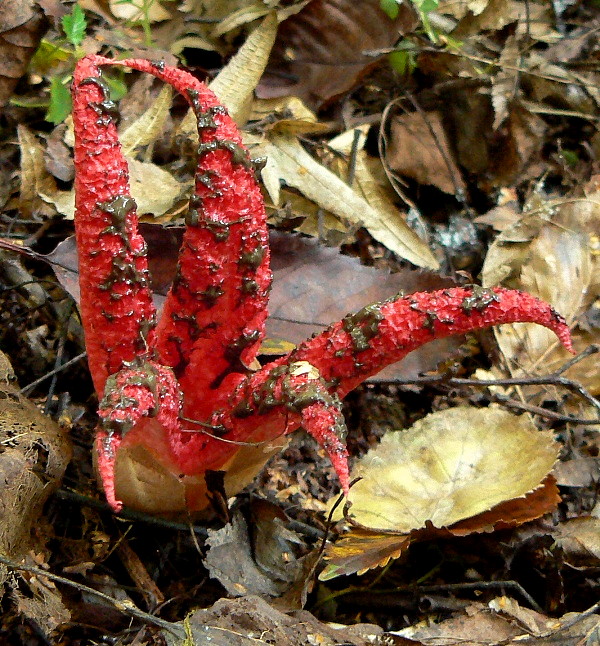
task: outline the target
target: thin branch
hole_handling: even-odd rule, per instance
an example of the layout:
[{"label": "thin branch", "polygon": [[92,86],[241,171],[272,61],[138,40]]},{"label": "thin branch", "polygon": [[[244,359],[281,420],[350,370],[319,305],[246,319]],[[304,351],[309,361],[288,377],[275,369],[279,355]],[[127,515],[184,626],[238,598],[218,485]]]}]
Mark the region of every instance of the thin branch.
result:
[{"label": "thin branch", "polygon": [[[140,522],[161,527],[167,529],[186,532],[190,531],[190,525],[146,514],[138,511],[127,509],[123,509],[115,516],[119,520],[125,520],[135,522]],[[114,511],[108,503],[84,495],[74,491],[61,488],[55,492],[55,496],[69,502],[93,508],[114,515]],[[204,537],[207,537],[207,528],[194,525],[193,528],[194,533]]]},{"label": "thin branch", "polygon": [[94,596],[101,599],[121,612],[146,623],[154,625],[168,631],[172,634],[179,638],[183,638],[184,634],[182,628],[171,622],[161,619],[142,610],[129,601],[119,601],[91,587],[51,573],[36,567],[23,565],[15,562],[0,554],[0,562],[13,570],[27,572],[41,578],[45,578],[54,582],[65,585]]},{"label": "thin branch", "polygon": [[25,395],[36,386],[51,377],[66,369],[77,362],[86,357],[87,353],[83,352],[70,360],[62,364],[57,368],[49,372],[44,375],[21,389],[18,393]]},{"label": "thin branch", "polygon": [[600,401],[588,392],[580,383],[562,376],[563,373],[583,359],[600,352],[600,344],[592,344],[567,362],[557,370],[549,375],[512,378],[481,380],[476,379],[451,377],[446,374],[422,376],[407,380],[398,380],[393,382],[400,385],[419,384],[442,384],[452,386],[474,386],[478,387],[499,386],[517,386],[546,385],[561,386],[580,396],[598,411],[598,419],[592,420],[574,417],[553,412],[546,409],[515,401],[503,395],[492,395],[493,399],[509,406],[561,421],[587,425],[600,425]]}]

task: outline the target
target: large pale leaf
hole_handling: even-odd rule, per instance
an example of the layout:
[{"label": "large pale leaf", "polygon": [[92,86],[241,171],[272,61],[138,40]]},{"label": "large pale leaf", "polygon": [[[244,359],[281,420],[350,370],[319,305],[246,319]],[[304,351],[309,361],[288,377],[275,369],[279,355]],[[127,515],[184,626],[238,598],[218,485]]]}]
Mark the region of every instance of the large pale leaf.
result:
[{"label": "large pale leaf", "polygon": [[443,528],[486,511],[502,502],[523,496],[538,487],[557,459],[558,447],[551,434],[538,432],[526,416],[518,417],[500,409],[478,409],[470,407],[458,407],[429,415],[407,431],[388,433],[377,447],[359,461],[351,475],[362,478],[351,490],[349,499],[352,504],[350,514],[363,526],[406,533],[424,527],[428,520],[434,527]]},{"label": "large pale leaf", "polygon": [[342,218],[355,222],[360,222],[370,232],[373,237],[400,256],[419,266],[436,269],[438,264],[428,247],[408,226],[397,212],[395,219],[384,211],[377,210],[332,172],[319,163],[305,151],[298,140],[286,134],[273,132],[269,141],[261,146],[261,153],[268,157],[266,172],[277,176],[288,185],[296,188],[307,197],[323,208]]}]

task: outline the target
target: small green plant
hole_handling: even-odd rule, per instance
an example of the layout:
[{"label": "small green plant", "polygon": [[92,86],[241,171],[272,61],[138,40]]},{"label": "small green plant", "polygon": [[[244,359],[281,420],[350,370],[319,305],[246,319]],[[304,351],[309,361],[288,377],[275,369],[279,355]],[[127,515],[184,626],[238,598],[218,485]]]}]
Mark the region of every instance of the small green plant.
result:
[{"label": "small green plant", "polygon": [[[50,100],[45,119],[56,125],[63,122],[70,113],[72,108],[70,92],[67,86],[72,75],[53,76],[50,82]],[[67,41],[73,48],[73,50],[67,50],[67,58],[73,57],[75,63],[85,54],[80,50],[80,46],[85,36],[87,28],[87,23],[84,12],[79,5],[75,3],[70,14],[63,16],[61,24]]]},{"label": "small green plant", "polygon": [[418,51],[416,45],[408,39],[404,39],[397,45],[395,50],[388,55],[389,62],[392,68],[402,76],[409,75],[413,73],[417,66],[417,55]]},{"label": "small green plant", "polygon": [[425,32],[429,38],[434,43],[438,43],[439,35],[436,30],[432,27],[430,19],[430,13],[438,9],[439,0],[412,0],[413,4],[418,12]]},{"label": "small green plant", "polygon": [[[30,71],[36,74],[50,78],[49,93],[49,98],[45,100],[32,100],[16,97],[10,100],[12,104],[22,107],[36,108],[43,107],[47,108],[45,119],[52,124],[57,125],[63,122],[71,112],[72,104],[69,86],[72,79],[72,73],[78,60],[85,56],[85,52],[81,46],[87,33],[88,25],[84,11],[79,4],[74,4],[70,13],[62,17],[61,24],[64,36],[55,40],[43,39],[40,44],[30,63]],[[126,92],[126,86],[121,77],[107,76],[105,80],[108,84],[115,99],[122,98]]]},{"label": "small green plant", "polygon": [[62,24],[63,30],[68,41],[77,49],[81,44],[85,36],[87,28],[87,23],[84,12],[78,4],[75,4],[70,14],[65,15],[62,19]]},{"label": "small green plant", "polygon": [[[417,11],[421,20],[422,29],[427,37],[433,44],[451,49],[460,49],[463,43],[446,34],[438,32],[431,23],[431,14],[439,7],[439,0],[412,0],[413,5]],[[394,50],[388,56],[389,62],[393,69],[402,75],[408,75],[413,73],[417,67],[417,57],[421,47],[412,38],[405,38],[396,45]],[[380,7],[392,18],[398,16],[398,0],[380,0]]]}]

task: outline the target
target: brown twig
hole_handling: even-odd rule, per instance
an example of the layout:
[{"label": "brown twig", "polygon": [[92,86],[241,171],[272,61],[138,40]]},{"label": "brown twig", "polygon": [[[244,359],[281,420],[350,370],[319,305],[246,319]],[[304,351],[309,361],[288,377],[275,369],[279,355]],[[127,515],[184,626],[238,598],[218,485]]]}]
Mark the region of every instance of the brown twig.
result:
[{"label": "brown twig", "polygon": [[525,377],[482,380],[467,378],[450,377],[446,374],[436,375],[429,375],[406,380],[400,380],[393,382],[400,385],[419,384],[442,384],[452,386],[475,386],[479,387],[498,386],[517,386],[546,385],[561,386],[580,396],[584,399],[598,411],[598,419],[593,420],[578,418],[553,412],[543,408],[512,400],[505,396],[496,394],[492,396],[494,400],[509,406],[561,421],[587,425],[600,425],[600,401],[588,392],[580,383],[562,376],[564,372],[583,359],[600,352],[600,344],[592,344],[567,362],[557,370],[549,375]]},{"label": "brown twig", "polygon": [[84,584],[53,574],[42,569],[17,563],[0,554],[0,562],[13,570],[27,572],[41,578],[45,578],[54,582],[72,587],[80,591],[94,596],[101,599],[121,612],[139,620],[156,626],[168,631],[172,634],[181,639],[185,637],[183,629],[175,624],[171,622],[161,619],[141,610],[130,601],[119,601],[99,591]]}]

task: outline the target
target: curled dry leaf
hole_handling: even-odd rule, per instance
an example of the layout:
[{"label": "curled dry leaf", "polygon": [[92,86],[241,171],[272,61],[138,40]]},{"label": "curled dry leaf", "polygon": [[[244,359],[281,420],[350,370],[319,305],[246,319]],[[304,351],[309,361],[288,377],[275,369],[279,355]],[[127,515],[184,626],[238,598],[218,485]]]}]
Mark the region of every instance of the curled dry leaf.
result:
[{"label": "curled dry leaf", "polygon": [[[228,109],[230,114],[236,123],[241,124],[245,123],[249,114],[254,90],[265,68],[274,42],[277,29],[277,19],[270,13],[248,37],[236,54],[221,71],[209,86]],[[189,137],[194,137],[196,132],[196,121],[193,111],[189,110],[178,128],[178,135]]]},{"label": "curled dry leaf", "polygon": [[269,13],[262,22],[250,35],[237,53],[221,71],[209,86],[224,104],[228,106],[232,118],[239,124],[246,123],[254,90],[260,78],[264,71],[277,34],[277,19],[275,13]]},{"label": "curled dry leaf", "polygon": [[[62,429],[51,420],[40,413],[33,403],[20,394],[14,383],[15,377],[6,355],[0,353],[0,519],[0,552],[13,560],[20,560],[26,552],[34,547],[30,533],[41,512],[43,504],[60,482],[71,456],[71,449],[68,439]],[[6,569],[0,565],[0,591],[6,579]]]},{"label": "curled dry leaf", "polygon": [[426,113],[416,112],[396,116],[391,123],[391,134],[385,160],[391,169],[422,184],[435,186],[449,195],[466,189],[458,168],[454,160],[452,150],[444,129],[440,112],[435,111]]},{"label": "curled dry leaf", "polygon": [[373,568],[384,567],[393,559],[399,558],[410,546],[412,539],[410,535],[384,534],[359,528],[355,528],[327,548],[325,553],[326,565],[319,576],[319,580],[326,581],[342,575],[348,575],[356,573],[361,575]]},{"label": "curled dry leaf", "polygon": [[558,448],[551,433],[539,433],[525,416],[518,417],[499,409],[479,409],[468,407],[458,407],[429,415],[407,431],[388,433],[381,442],[357,463],[351,476],[363,478],[350,490],[351,516],[363,526],[401,533],[408,533],[429,523],[438,528],[447,527],[488,510],[502,502],[523,496],[539,486],[556,461]]},{"label": "curled dry leaf", "polygon": [[[533,196],[528,210],[515,225],[506,229],[496,238],[485,259],[482,275],[483,285],[502,285],[526,290],[550,301],[562,312],[569,323],[578,320],[600,296],[600,271],[597,250],[597,233],[600,228],[600,192],[592,183],[587,189],[587,197],[571,200],[548,200],[539,195]],[[502,330],[495,330],[496,339],[510,369],[515,376],[557,370],[569,357],[554,342],[550,336],[526,324],[505,326]],[[594,394],[600,393],[600,384],[595,358],[591,357],[568,370],[567,376],[578,380]],[[597,334],[576,327],[573,331],[574,347],[581,351],[590,343],[597,342]]]},{"label": "curled dry leaf", "polygon": [[357,222],[366,228],[373,237],[394,252],[418,266],[433,269],[438,269],[438,263],[427,244],[410,229],[398,212],[395,219],[391,217],[389,212],[371,205],[368,201],[331,171],[320,164],[304,149],[296,138],[284,133],[270,133],[268,141],[259,147],[261,155],[267,156],[268,160],[265,172],[274,174],[288,186],[293,186],[324,209],[351,222]]}]

